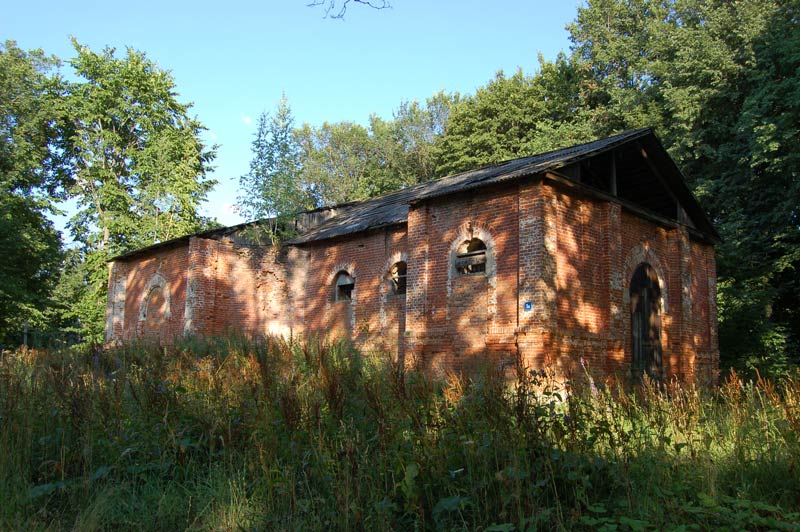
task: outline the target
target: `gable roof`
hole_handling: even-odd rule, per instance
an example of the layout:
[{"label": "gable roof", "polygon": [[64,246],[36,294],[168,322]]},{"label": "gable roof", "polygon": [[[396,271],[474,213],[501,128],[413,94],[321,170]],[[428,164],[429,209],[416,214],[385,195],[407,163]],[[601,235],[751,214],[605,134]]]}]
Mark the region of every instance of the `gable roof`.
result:
[{"label": "gable roof", "polygon": [[561,168],[632,143],[639,143],[661,170],[661,179],[683,208],[698,230],[715,241],[719,241],[719,236],[697,201],[689,190],[681,173],[649,127],[626,132],[610,137],[562,149],[482,167],[411,187],[379,197],[347,205],[335,216],[288,242],[292,244],[303,244],[347,235],[371,229],[377,229],[406,222],[409,205],[435,198],[507,182]]},{"label": "gable roof", "polygon": [[[650,128],[645,128],[625,132],[614,136],[544,153],[503,162],[460,173],[425,183],[416,185],[375,198],[316,209],[303,214],[327,211],[336,213],[287,243],[299,245],[407,223],[409,205],[441,197],[551,172],[623,147],[639,150],[658,173],[657,179],[661,186],[684,210],[693,225],[691,229],[714,242],[720,241],[720,236],[688,187],[681,172]],[[256,221],[180,237],[120,255],[110,260],[126,260],[155,250],[187,243],[192,236],[218,239],[260,222]],[[559,178],[573,181],[576,185],[592,189],[562,173]],[[632,202],[610,196],[603,196],[632,207]]]}]

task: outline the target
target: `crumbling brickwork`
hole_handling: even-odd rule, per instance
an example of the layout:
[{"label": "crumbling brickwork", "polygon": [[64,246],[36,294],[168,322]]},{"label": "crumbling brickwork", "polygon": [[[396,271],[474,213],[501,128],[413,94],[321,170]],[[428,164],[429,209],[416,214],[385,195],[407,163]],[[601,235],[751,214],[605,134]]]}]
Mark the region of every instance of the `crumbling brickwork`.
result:
[{"label": "crumbling brickwork", "polygon": [[118,340],[127,340],[139,337],[164,340],[183,334],[188,262],[188,255],[184,249],[182,253],[170,249],[156,251],[136,261],[110,263],[109,288],[109,303],[107,307],[107,339],[111,341]]}]

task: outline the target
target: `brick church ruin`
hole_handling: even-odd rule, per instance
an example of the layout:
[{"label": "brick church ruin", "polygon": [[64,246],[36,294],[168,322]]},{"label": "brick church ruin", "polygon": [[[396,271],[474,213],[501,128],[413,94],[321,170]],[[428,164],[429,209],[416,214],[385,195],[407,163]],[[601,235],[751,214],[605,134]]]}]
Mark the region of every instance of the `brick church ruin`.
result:
[{"label": "brick church ruin", "polygon": [[109,343],[142,337],[165,341],[183,335],[221,335],[233,329],[255,336],[278,335],[346,337],[363,349],[377,349],[434,372],[462,369],[473,363],[510,364],[519,357],[531,368],[553,369],[562,374],[577,369],[581,358],[596,372],[711,381],[718,372],[718,356],[714,245],[720,238],[686,185],[682,175],[651,130],[643,129],[564,149],[484,167],[370,199],[302,213],[295,221],[299,236],[278,247],[258,244],[256,222],[181,237],[118,256],[110,262],[106,330]]}]

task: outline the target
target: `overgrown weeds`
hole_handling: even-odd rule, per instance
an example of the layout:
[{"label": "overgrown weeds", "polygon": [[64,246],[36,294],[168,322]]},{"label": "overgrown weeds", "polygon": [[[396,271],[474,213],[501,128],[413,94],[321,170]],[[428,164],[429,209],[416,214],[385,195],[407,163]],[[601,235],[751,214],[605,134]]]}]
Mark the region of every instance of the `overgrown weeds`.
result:
[{"label": "overgrown weeds", "polygon": [[644,530],[681,529],[796,529],[800,518],[800,484],[796,470],[800,451],[800,379],[796,375],[778,383],[742,380],[733,373],[715,392],[685,385],[659,386],[647,384],[635,390],[592,384],[559,390],[547,376],[518,366],[518,379],[510,383],[489,368],[468,377],[454,374],[439,382],[417,371],[402,372],[385,357],[362,355],[346,344],[266,338],[258,341],[234,337],[186,341],[170,346],[130,345],[101,352],[21,351],[1,355],[0,367],[0,529],[385,530],[513,530],[566,529]]}]

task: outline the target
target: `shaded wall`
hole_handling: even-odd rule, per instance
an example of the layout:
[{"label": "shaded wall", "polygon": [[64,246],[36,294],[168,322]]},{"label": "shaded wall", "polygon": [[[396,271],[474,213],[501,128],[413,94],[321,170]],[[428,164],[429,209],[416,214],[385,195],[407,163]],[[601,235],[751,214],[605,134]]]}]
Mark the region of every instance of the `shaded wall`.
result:
[{"label": "shaded wall", "polygon": [[156,339],[163,341],[183,334],[188,264],[188,246],[185,245],[157,251],[135,260],[113,262],[109,264],[109,274],[106,335],[108,341],[123,341],[141,337]]},{"label": "shaded wall", "polygon": [[[512,364],[516,353],[514,332],[517,326],[517,281],[519,248],[517,199],[519,187],[515,184],[496,189],[487,189],[431,201],[410,208],[408,220],[409,265],[406,346],[407,363],[419,365],[438,373],[448,369],[460,369],[479,363]],[[453,266],[455,253],[461,242],[479,237],[487,246],[486,274],[457,275]]]},{"label": "shaded wall", "polygon": [[[304,247],[306,275],[304,287],[295,304],[302,309],[304,317],[304,330],[306,334],[332,338],[348,338],[367,348],[382,349],[397,355],[405,327],[406,295],[392,295],[386,276],[394,263],[407,260],[406,247],[406,232],[404,227],[396,227],[347,237],[313,243]],[[334,296],[336,275],[340,272],[345,272],[355,280],[355,287],[350,301],[336,301]]]}]

